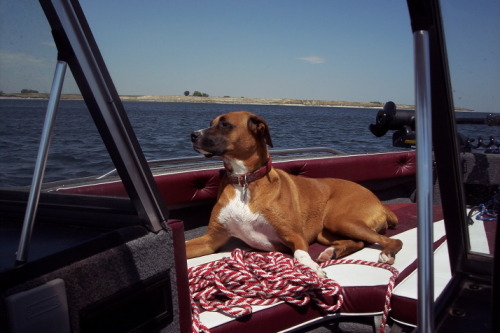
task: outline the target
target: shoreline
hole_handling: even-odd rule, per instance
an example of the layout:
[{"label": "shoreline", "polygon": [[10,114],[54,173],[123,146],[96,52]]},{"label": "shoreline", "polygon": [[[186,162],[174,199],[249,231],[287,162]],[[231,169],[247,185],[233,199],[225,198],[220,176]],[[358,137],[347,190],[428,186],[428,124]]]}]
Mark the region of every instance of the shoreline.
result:
[{"label": "shoreline", "polygon": [[[296,106],[336,107],[357,108],[383,108],[383,103],[366,102],[332,101],[324,100],[310,100],[283,98],[260,98],[238,97],[205,97],[193,96],[171,95],[123,95],[119,97],[122,101],[141,102],[193,103],[224,104],[259,105],[273,105]],[[0,99],[48,99],[48,94],[36,93],[5,93],[0,96]],[[82,100],[83,96],[76,94],[61,94],[61,100]],[[397,105],[398,109],[413,109],[413,105]]]},{"label": "shoreline", "polygon": [[[137,101],[160,102],[193,103],[229,104],[256,105],[275,105],[298,106],[332,107],[374,108],[383,108],[383,103],[361,102],[340,101],[318,100],[292,99],[290,98],[264,98],[234,97],[210,97],[182,96],[146,95],[144,96],[120,96],[123,101]],[[399,108],[404,109],[413,108],[413,106],[403,105],[398,105]]]},{"label": "shoreline", "polygon": [[[291,99],[289,98],[268,98],[228,97],[207,97],[172,95],[124,95],[119,97],[122,101],[139,102],[196,103],[223,104],[260,105],[306,106],[319,107],[333,107],[383,109],[384,104],[376,102],[358,102],[342,101],[320,100]],[[0,97],[0,99],[48,99],[48,94],[34,93],[3,93]],[[61,94],[61,100],[82,100],[83,96],[76,94]],[[406,110],[414,110],[414,105],[396,104],[397,109]],[[473,110],[462,108],[456,108],[456,111],[465,111],[472,112]]]}]

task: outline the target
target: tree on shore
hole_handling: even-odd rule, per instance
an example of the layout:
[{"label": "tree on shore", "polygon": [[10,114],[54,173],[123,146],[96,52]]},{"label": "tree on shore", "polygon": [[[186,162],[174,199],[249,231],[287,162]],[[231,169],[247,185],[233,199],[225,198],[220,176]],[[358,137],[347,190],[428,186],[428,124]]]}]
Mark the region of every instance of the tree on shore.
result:
[{"label": "tree on shore", "polygon": [[190,93],[187,89],[184,93],[184,96],[189,96]]},{"label": "tree on shore", "polygon": [[200,91],[194,91],[193,96],[202,97],[209,97],[209,95],[205,93],[201,93]]},{"label": "tree on shore", "polygon": [[30,89],[22,89],[21,92],[22,94],[33,93],[39,93],[39,91]]}]

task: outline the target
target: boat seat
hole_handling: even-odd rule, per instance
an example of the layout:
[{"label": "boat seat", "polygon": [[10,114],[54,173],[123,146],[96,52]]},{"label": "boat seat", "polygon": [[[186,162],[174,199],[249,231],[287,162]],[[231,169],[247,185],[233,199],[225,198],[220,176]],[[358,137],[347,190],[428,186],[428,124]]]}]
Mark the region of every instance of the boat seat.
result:
[{"label": "boat seat", "polygon": [[[344,300],[339,312],[328,316],[332,318],[346,316],[378,316],[383,313],[387,284],[392,273],[384,269],[364,265],[346,264],[325,267],[327,275],[338,282],[342,287],[342,293]],[[234,331],[243,332],[275,332],[306,324],[310,325],[313,321],[325,321],[325,316],[323,312],[312,304],[299,308],[284,303],[280,303],[276,305],[255,307],[252,315],[236,320],[221,313],[207,311],[200,313],[200,319],[203,324],[208,326],[212,332],[230,332]],[[398,254],[394,266],[401,273],[396,281],[396,288],[402,283],[406,283],[416,270],[417,239],[416,228],[416,205],[406,203],[389,205],[401,222],[395,230],[388,230],[387,235],[403,240],[404,246]],[[435,247],[447,256],[444,229],[444,224],[440,207],[436,206],[434,210],[434,235]],[[368,261],[377,261],[380,250],[377,245],[372,245],[344,258],[347,259],[358,259]],[[229,256],[231,249],[226,248],[224,252],[187,260],[190,267]],[[393,313],[399,306],[402,310],[416,314],[416,299],[402,304],[395,301],[391,302]],[[325,247],[319,244],[313,244],[309,251],[312,257],[316,257]],[[444,271],[443,283],[449,277]]]},{"label": "boat seat", "polygon": [[[393,290],[393,294],[391,299],[392,309],[390,316],[394,321],[405,326],[416,327],[417,322],[418,278],[418,267],[410,272]],[[434,251],[434,295],[435,300],[440,295],[450,280],[452,275],[450,266],[447,241],[442,241]],[[444,225],[442,223],[434,227],[434,234],[441,235],[441,230],[435,229],[443,229]]]},{"label": "boat seat", "polygon": [[[416,170],[415,151],[398,152],[364,155],[347,155],[305,160],[297,160],[282,162],[274,162],[272,166],[279,168],[296,175],[316,178],[329,177],[346,179],[360,183],[376,192],[399,193],[398,191],[393,191],[397,185],[414,182]],[[216,198],[221,177],[221,169],[209,169],[180,173],[159,175],[155,176],[155,180],[162,196],[170,208],[196,203],[205,202]],[[107,182],[103,181],[97,184],[71,187],[64,187],[57,189],[58,192],[94,195],[119,196],[123,197],[128,196],[120,180]],[[400,197],[407,197],[412,193],[401,193]],[[381,184],[388,184],[381,188]],[[415,185],[407,187],[413,189]],[[384,181],[375,184],[376,181]]]},{"label": "boat seat", "polygon": [[[190,328],[190,316],[181,317],[178,300],[189,299],[187,285],[181,283],[186,280],[185,250],[173,252],[174,247],[183,248],[185,242],[181,221],[169,220],[168,227],[156,234],[139,225],[118,229],[71,248],[28,263],[0,274],[0,331],[7,332],[50,331],[57,325],[56,330],[62,332],[103,332],[141,330],[157,330],[165,327],[168,331],[179,331],[179,327]],[[177,276],[177,271],[184,276]]]},{"label": "boat seat", "polygon": [[[404,275],[402,280],[396,286],[393,291],[392,302],[393,308],[390,315],[394,321],[405,326],[416,327],[417,321],[418,279],[418,266],[408,274]],[[434,234],[435,239],[434,260],[434,298],[437,299],[444,289],[450,280],[452,275],[449,261],[448,246],[444,236],[436,242],[436,238],[440,237],[444,231],[441,224],[437,230],[435,223]],[[474,223],[469,226],[469,232],[471,251],[480,253],[493,254],[494,249],[495,227],[494,223],[474,219]]]}]

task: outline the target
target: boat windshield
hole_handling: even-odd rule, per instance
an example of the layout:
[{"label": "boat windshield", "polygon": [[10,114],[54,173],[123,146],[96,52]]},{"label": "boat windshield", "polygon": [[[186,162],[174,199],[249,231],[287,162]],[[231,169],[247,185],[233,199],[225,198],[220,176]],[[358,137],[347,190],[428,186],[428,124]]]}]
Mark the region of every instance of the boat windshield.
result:
[{"label": "boat windshield", "polygon": [[[322,1],[313,5],[306,3],[289,6],[283,2],[241,3],[222,1],[198,4],[165,2],[145,5],[140,2],[90,0],[81,5],[147,161],[199,156],[193,151],[189,137],[192,131],[206,127],[215,115],[233,110],[245,109],[263,116],[269,123],[275,149],[325,147],[348,154],[362,154],[400,150],[411,151],[415,148],[414,127],[411,116],[414,108],[413,44],[406,2],[380,1],[368,4],[364,1]],[[498,126],[484,126],[485,119],[498,119],[500,65],[497,61],[500,55],[499,6],[494,0],[477,6],[465,1],[459,7],[455,1],[444,0],[443,13],[458,127],[463,152],[464,182],[469,209],[481,209],[493,199],[500,183],[498,170],[491,170],[498,156],[484,151],[498,149],[500,138]],[[58,54],[49,25],[38,3],[5,0],[0,3],[0,118],[0,188],[27,188],[31,183]],[[46,191],[103,181],[100,176],[115,168],[69,69],[65,76],[44,178]],[[408,120],[390,129],[389,135],[379,136],[367,127],[375,123],[384,107],[390,107]],[[492,244],[470,239],[470,247],[475,252],[491,254]],[[490,225],[486,220],[477,220],[468,229]],[[104,181],[117,181],[112,172]]]},{"label": "boat windshield", "polygon": [[[344,3],[324,1],[318,7],[302,4],[292,8],[283,4],[235,4],[222,1],[215,4],[163,3],[145,5],[131,1],[119,2],[83,1],[81,5],[147,160],[161,160],[199,155],[192,149],[189,136],[192,131],[206,127],[212,118],[223,112],[243,109],[262,115],[269,123],[276,150],[299,148],[324,147],[351,154],[413,149],[393,146],[391,139],[375,137],[367,128],[387,101],[394,101],[400,109],[413,109],[412,41],[407,8],[404,2],[362,9],[361,2]],[[0,110],[1,118],[0,187],[30,186],[57,58],[57,50],[51,34],[51,28],[38,4],[7,0],[0,3],[2,38],[0,42]],[[71,72],[68,67],[64,81],[44,178],[45,182],[61,181],[64,186],[91,176],[91,181],[115,168],[97,131]],[[284,15],[290,18],[285,22],[279,18]],[[144,26],[144,19],[152,23]]]},{"label": "boat windshield", "polygon": [[466,2],[443,0],[441,5],[447,47],[451,82],[453,90],[453,101],[455,106],[464,108],[456,113],[459,140],[462,144],[463,182],[467,204],[468,222],[469,249],[472,253],[493,256],[495,233],[498,219],[497,214],[500,207],[500,175],[498,167],[500,163],[500,96],[497,92],[500,88],[500,65],[498,61],[500,57],[500,7],[497,1],[485,1],[479,6],[473,6]]}]

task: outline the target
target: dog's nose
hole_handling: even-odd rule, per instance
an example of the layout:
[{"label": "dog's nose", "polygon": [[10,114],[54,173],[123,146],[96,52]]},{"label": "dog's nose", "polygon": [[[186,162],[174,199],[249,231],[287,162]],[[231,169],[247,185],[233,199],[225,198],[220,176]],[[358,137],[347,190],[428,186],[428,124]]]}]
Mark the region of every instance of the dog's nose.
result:
[{"label": "dog's nose", "polygon": [[199,131],[194,131],[196,132],[192,132],[191,135],[191,141],[194,142],[198,139],[197,138],[201,135],[201,132]]}]

